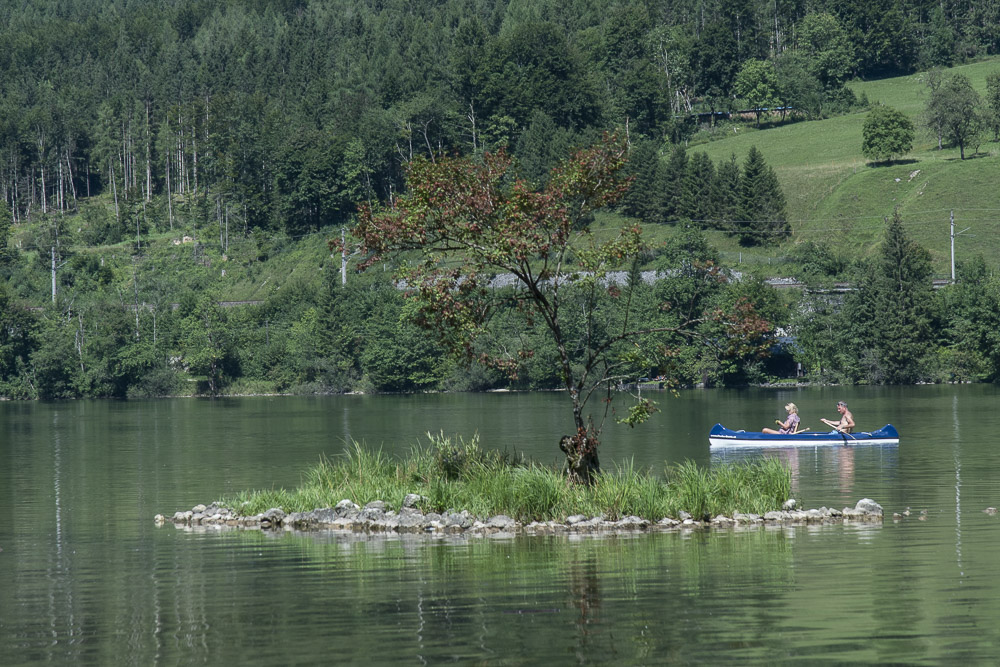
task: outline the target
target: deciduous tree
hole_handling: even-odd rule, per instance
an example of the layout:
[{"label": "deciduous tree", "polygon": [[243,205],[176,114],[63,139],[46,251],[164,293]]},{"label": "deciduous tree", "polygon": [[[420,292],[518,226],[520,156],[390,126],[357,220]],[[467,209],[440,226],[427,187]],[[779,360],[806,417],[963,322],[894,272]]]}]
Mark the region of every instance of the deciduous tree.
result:
[{"label": "deciduous tree", "polygon": [[[628,156],[625,141],[611,137],[576,153],[555,168],[540,191],[511,176],[511,161],[503,151],[485,154],[481,160],[442,157],[433,162],[416,159],[410,166],[407,192],[385,209],[362,204],[354,232],[367,259],[364,268],[391,254],[406,260],[398,273],[413,300],[417,323],[435,330],[450,349],[465,357],[514,374],[534,350],[528,345],[501,348],[491,345],[492,318],[499,313],[522,319],[525,329],[542,326],[556,347],[559,373],[570,400],[575,431],[560,442],[572,479],[587,483],[599,469],[599,438],[608,407],[596,422],[589,406],[591,399],[640,367],[650,367],[670,352],[657,344],[663,334],[697,337],[697,324],[713,316],[726,327],[726,335],[715,340],[723,345],[740,344],[768,328],[752,311],[741,307],[736,314],[704,313],[652,322],[634,318],[633,298],[643,281],[609,281],[609,269],[630,265],[643,247],[638,226],[625,225],[612,234],[593,234],[588,224],[592,213],[619,200],[628,184],[621,175]],[[649,402],[639,402],[628,415],[630,423],[639,422],[653,410]],[[511,287],[499,287],[490,283],[498,273],[509,278]]]},{"label": "deciduous tree", "polygon": [[745,99],[755,115],[756,126],[759,127],[761,114],[766,110],[776,106],[779,100],[778,91],[778,82],[774,67],[772,63],[755,59],[745,62],[736,78],[735,85],[735,91],[737,96]]},{"label": "deciduous tree", "polygon": [[987,125],[993,131],[994,137],[994,142],[1000,140],[1000,70],[987,75],[986,82],[987,92],[985,98],[985,102],[988,109],[986,116]]},{"label": "deciduous tree", "polygon": [[908,116],[891,107],[879,104],[870,111],[863,126],[862,154],[873,161],[889,161],[908,152],[912,147],[914,135],[914,126]]},{"label": "deciduous tree", "polygon": [[982,104],[979,94],[974,90],[968,77],[956,73],[931,92],[926,109],[926,124],[933,131],[940,131],[945,139],[960,148],[960,158],[964,159],[966,146],[973,145],[983,127]]}]

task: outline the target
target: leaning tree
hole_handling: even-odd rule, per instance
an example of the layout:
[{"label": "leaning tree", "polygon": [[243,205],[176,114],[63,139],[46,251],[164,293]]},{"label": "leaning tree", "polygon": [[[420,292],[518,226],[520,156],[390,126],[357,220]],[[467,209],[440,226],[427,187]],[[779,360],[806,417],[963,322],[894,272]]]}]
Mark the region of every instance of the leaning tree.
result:
[{"label": "leaning tree", "polygon": [[[644,249],[638,225],[592,230],[593,212],[619,201],[629,184],[622,172],[627,160],[627,142],[611,134],[593,146],[576,152],[551,171],[544,187],[538,189],[515,177],[511,158],[502,150],[476,158],[444,157],[410,162],[406,192],[386,205],[361,204],[354,236],[358,241],[364,269],[393,256],[400,261],[396,277],[414,303],[416,322],[437,332],[448,348],[469,360],[500,369],[515,377],[521,365],[534,355],[533,336],[497,338],[499,314],[519,319],[523,330],[541,329],[555,347],[560,378],[571,403],[575,432],[560,441],[572,480],[588,484],[599,469],[599,436],[609,409],[611,387],[640,368],[665,367],[678,338],[709,338],[718,347],[744,350],[746,340],[759,339],[768,325],[743,303],[733,313],[709,312],[639,320],[635,313],[643,280],[613,280],[612,269],[634,266]],[[655,409],[649,401],[639,400],[622,421],[638,424]],[[599,420],[587,411],[592,398],[604,396],[608,394]],[[663,304],[656,312],[669,313],[671,304]],[[331,248],[339,248],[340,239],[331,241]]]}]

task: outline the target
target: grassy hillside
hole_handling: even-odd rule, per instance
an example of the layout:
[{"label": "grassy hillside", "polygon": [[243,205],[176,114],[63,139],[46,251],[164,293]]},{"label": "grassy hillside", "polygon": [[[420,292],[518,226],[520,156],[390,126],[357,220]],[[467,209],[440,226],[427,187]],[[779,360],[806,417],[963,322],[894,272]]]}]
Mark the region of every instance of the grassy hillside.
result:
[{"label": "grassy hillside", "polygon": [[[746,249],[721,232],[708,233],[726,262],[773,276],[788,272],[784,262],[796,243],[812,241],[848,256],[867,255],[879,238],[886,218],[898,206],[909,233],[932,254],[935,274],[944,278],[950,271],[949,214],[954,210],[957,230],[970,229],[956,239],[957,260],[981,252],[992,266],[1000,268],[1000,143],[985,141],[977,154],[960,161],[957,148],[937,149],[936,138],[920,129],[912,152],[889,166],[868,164],[860,152],[864,112],[824,120],[754,128],[752,124],[725,127],[715,141],[692,143],[688,152],[705,151],[717,164],[735,154],[740,163],[755,144],[775,170],[784,189],[793,236],[780,246]],[[142,237],[145,248],[136,256],[133,241],[93,248],[85,243],[86,214],[67,219],[60,240],[64,259],[81,254],[94,256],[126,279],[136,271],[139,284],[161,283],[173,295],[179,290],[211,291],[224,301],[267,300],[288,286],[318,285],[329,272],[339,272],[339,258],[331,258],[326,242],[335,229],[295,238],[258,233],[249,238],[233,233],[225,253],[220,248],[218,228],[200,230],[204,245],[176,243],[192,231],[179,223],[175,230]],[[20,247],[26,260],[15,288],[21,297],[39,306],[50,299],[49,221],[40,220],[12,228],[11,246]],[[873,102],[880,101],[910,115],[917,126],[926,101],[925,73],[897,78],[853,83],[853,90]],[[1000,58],[945,70],[944,76],[961,71],[983,93],[987,74],[1000,70]],[[651,225],[645,234],[654,245],[671,230]],[[599,215],[597,228],[620,223],[619,216]]]},{"label": "grassy hillside", "polygon": [[[889,166],[870,166],[860,152],[865,112],[818,121],[797,123],[755,130],[750,126],[740,127],[730,136],[691,147],[690,151],[705,151],[717,163],[734,153],[741,162],[752,144],[757,146],[777,174],[786,194],[788,215],[793,229],[791,244],[811,241],[866,255],[882,230],[883,220],[898,206],[909,233],[932,253],[935,273],[946,276],[950,265],[949,213],[955,211],[956,229],[972,228],[956,240],[956,257],[981,251],[994,266],[1000,265],[1000,187],[1000,145],[990,140],[980,145],[979,154],[960,161],[958,148],[937,149],[936,139],[919,127],[919,117],[926,103],[925,74],[852,84],[853,90],[873,102],[880,101],[909,115],[919,129],[913,150],[901,160]],[[961,71],[982,94],[987,74],[1000,70],[1000,58],[944,70],[945,76]],[[744,251],[744,261],[764,262],[777,260],[789,251],[788,243],[775,249]],[[734,243],[721,237],[716,240],[730,260],[738,250]]]},{"label": "grassy hillside", "polygon": [[[174,303],[185,292],[207,292],[220,301],[266,301],[284,289],[320,285],[330,272],[340,272],[340,259],[331,255],[326,242],[338,231],[332,229],[295,237],[257,233],[248,237],[233,233],[224,252],[217,235],[192,241],[183,230],[142,236],[142,249],[136,252],[134,239],[110,245],[89,246],[74,233],[66,233],[60,238],[59,291],[69,296],[75,291],[72,275],[78,271],[91,272],[96,266],[107,267],[115,285],[138,286],[143,301],[158,295]],[[51,275],[50,242],[40,237],[46,225],[45,221],[14,225],[10,245],[20,249],[21,258],[11,282],[16,294],[32,306],[46,305],[51,298]],[[66,226],[75,231],[87,225],[79,216],[74,216]],[[130,294],[121,298],[131,301]]]}]

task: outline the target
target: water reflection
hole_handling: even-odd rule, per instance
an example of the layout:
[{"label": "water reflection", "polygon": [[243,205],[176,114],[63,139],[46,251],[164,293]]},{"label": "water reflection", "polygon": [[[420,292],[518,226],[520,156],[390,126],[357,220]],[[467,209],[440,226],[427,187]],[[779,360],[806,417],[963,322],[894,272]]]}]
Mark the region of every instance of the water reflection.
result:
[{"label": "water reflection", "polygon": [[[624,664],[806,661],[991,664],[1000,635],[987,621],[1000,617],[1000,580],[995,576],[1000,518],[980,511],[997,504],[999,388],[963,387],[836,389],[836,397],[865,404],[865,413],[896,424],[904,438],[898,447],[860,446],[710,453],[705,434],[714,421],[747,422],[775,403],[774,391],[692,392],[662,403],[661,427],[608,434],[608,467],[634,454],[638,463],[661,471],[663,462],[691,458],[701,464],[764,456],[780,458],[792,472],[796,497],[804,507],[845,507],[868,495],[891,512],[913,505],[914,515],[880,525],[840,525],[640,535],[627,539],[432,539],[155,529],[150,518],[245,488],[292,487],[322,454],[337,454],[344,435],[404,450],[425,430],[469,434],[479,429],[498,450],[513,444],[544,461],[553,451],[554,434],[564,433],[558,396],[336,397],[219,403],[196,401],[30,404],[0,403],[0,521],[0,654],[3,664],[195,664],[464,663],[612,662]],[[812,412],[831,401],[828,390],[787,391],[780,397]]]},{"label": "water reflection", "polygon": [[837,447],[838,478],[842,495],[849,497],[853,496],[855,448],[849,446]]},{"label": "water reflection", "polygon": [[953,448],[953,455],[955,474],[955,547],[957,567],[960,577],[962,573],[961,528],[961,459],[960,455],[961,447],[961,431],[958,416],[958,395],[953,395],[952,400],[952,418],[954,431]]},{"label": "water reflection", "polygon": [[877,481],[879,486],[898,475],[899,454],[897,445],[874,445],[856,446],[832,445],[833,446],[747,448],[712,450],[711,463],[732,463],[763,458],[773,458],[782,461],[790,471],[792,496],[801,502],[811,502],[810,507],[837,506],[841,503],[852,505],[861,498],[879,495],[873,482]]},{"label": "water reflection", "polygon": [[576,624],[578,639],[576,646],[576,655],[579,662],[587,662],[587,656],[591,654],[591,642],[592,626],[599,626],[601,619],[599,614],[601,606],[601,587],[597,564],[594,558],[574,559],[568,567],[568,571],[570,602],[578,613]]}]

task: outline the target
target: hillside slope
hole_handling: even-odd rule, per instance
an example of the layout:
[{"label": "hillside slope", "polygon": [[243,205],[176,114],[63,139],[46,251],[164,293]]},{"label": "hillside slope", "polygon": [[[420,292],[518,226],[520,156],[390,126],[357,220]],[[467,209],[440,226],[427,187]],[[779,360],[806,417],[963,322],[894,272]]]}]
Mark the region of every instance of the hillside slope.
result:
[{"label": "hillside slope", "polygon": [[[688,152],[704,151],[717,163],[734,154],[742,161],[751,145],[756,145],[776,172],[784,190],[792,233],[791,242],[774,249],[743,251],[744,258],[766,263],[788,254],[792,244],[808,241],[830,245],[850,253],[867,254],[881,233],[884,219],[898,206],[909,233],[932,253],[935,274],[945,275],[950,271],[949,214],[955,212],[956,230],[972,228],[956,240],[956,258],[982,251],[991,267],[1000,265],[1000,187],[1000,145],[987,136],[977,153],[960,161],[958,148],[937,149],[936,139],[920,126],[920,117],[926,102],[926,74],[920,73],[909,76],[851,84],[856,94],[891,106],[909,115],[918,129],[913,151],[889,166],[869,164],[861,154],[862,128],[867,113],[856,113],[823,120],[767,127],[757,132],[749,125],[727,130],[733,134],[706,144],[692,145]],[[982,94],[987,74],[1000,70],[1000,58],[943,70],[944,77],[962,72]],[[719,237],[718,243],[730,256],[737,251],[735,245]]]}]

